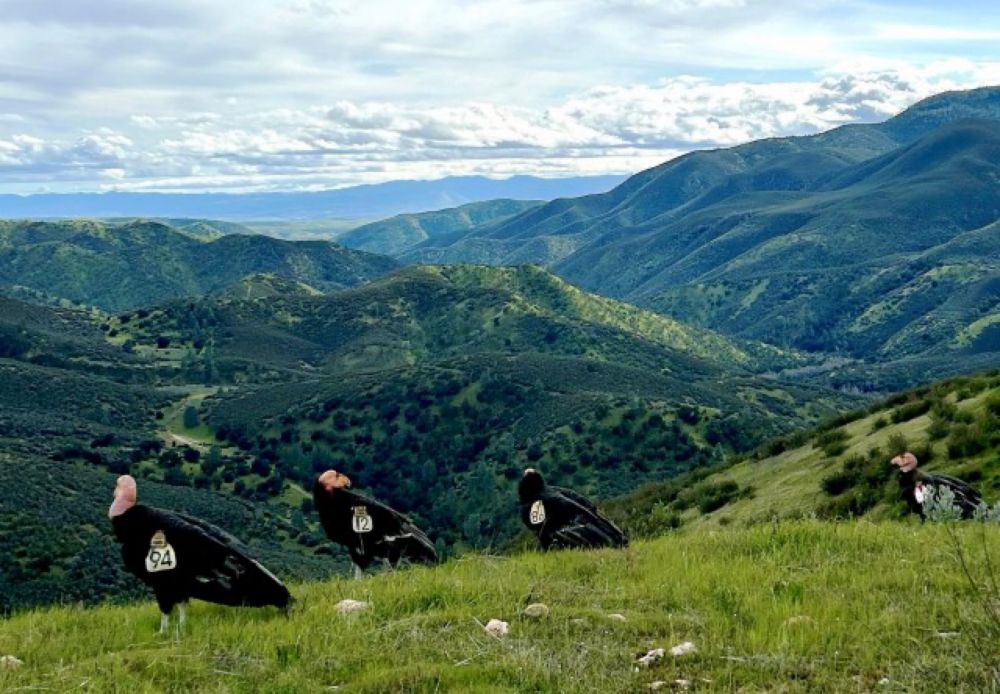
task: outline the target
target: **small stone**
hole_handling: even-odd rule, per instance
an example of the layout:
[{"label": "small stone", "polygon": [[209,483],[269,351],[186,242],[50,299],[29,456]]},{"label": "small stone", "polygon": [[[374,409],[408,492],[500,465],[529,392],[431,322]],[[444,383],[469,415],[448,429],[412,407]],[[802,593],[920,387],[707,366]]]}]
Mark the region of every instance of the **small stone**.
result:
[{"label": "small stone", "polygon": [[664,687],[668,684],[666,681],[657,680],[649,684],[648,689],[654,691],[658,690]]},{"label": "small stone", "polygon": [[367,610],[371,605],[367,602],[350,599],[345,599],[336,604],[335,609],[338,614],[342,615],[346,615],[361,612]]},{"label": "small stone", "polygon": [[690,680],[680,678],[674,680],[674,684],[678,687],[685,690],[689,688],[691,684]]},{"label": "small stone", "polygon": [[696,652],[697,649],[694,643],[689,641],[686,641],[673,647],[670,650],[671,655],[677,657]]},{"label": "small stone", "polygon": [[626,622],[626,617],[619,613],[612,613],[608,615],[608,619],[619,622]]},{"label": "small stone", "polygon": [[23,661],[12,655],[7,655],[0,657],[0,669],[9,670],[14,670],[23,666]]},{"label": "small stone", "polygon": [[877,682],[881,686],[887,686],[891,684],[891,680],[887,677],[883,677]]},{"label": "small stone", "polygon": [[537,619],[545,617],[549,614],[549,609],[545,604],[539,603],[534,603],[525,607],[522,614],[526,617]]},{"label": "small stone", "polygon": [[648,668],[649,667],[663,658],[665,654],[665,650],[662,648],[658,648],[649,651],[646,655],[642,656],[637,659],[636,664],[640,667]]},{"label": "small stone", "polygon": [[784,622],[784,626],[809,625],[814,624],[815,620],[811,617],[807,615],[796,615],[786,619]]},{"label": "small stone", "polygon": [[485,631],[496,638],[504,638],[509,632],[509,623],[498,619],[491,619],[484,627]]}]

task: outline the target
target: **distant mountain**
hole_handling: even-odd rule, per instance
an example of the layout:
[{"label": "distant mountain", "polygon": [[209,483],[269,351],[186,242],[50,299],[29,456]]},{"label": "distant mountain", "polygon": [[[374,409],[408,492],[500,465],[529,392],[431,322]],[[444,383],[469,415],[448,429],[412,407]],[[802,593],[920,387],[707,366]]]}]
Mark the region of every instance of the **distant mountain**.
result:
[{"label": "distant mountain", "polygon": [[462,232],[487,223],[500,221],[542,204],[535,201],[491,200],[438,211],[400,215],[384,220],[360,226],[338,237],[337,241],[347,247],[386,255],[399,255],[426,241],[458,232]]},{"label": "distant mountain", "polygon": [[1000,125],[1000,87],[933,96],[882,124],[845,126],[816,136],[764,140],[728,149],[695,152],[638,174],[607,193],[554,201],[506,219],[431,238],[397,255],[406,262],[513,264],[538,261],[584,289],[645,306],[685,321],[731,334],[809,350],[827,351],[881,360],[922,355],[970,354],[997,350],[1000,343]]},{"label": "distant mountain", "polygon": [[596,176],[557,178],[543,178],[524,176],[496,179],[479,176],[465,176],[422,181],[398,181],[313,192],[250,193],[240,194],[210,193],[185,194],[175,193],[100,193],[16,195],[0,195],[0,216],[8,218],[150,217],[177,218],[205,218],[229,220],[311,220],[327,218],[382,218],[398,214],[428,211],[493,199],[546,200],[606,191],[622,181],[623,176]]},{"label": "distant mountain", "polygon": [[[179,229],[156,222],[142,221],[118,224],[93,221],[39,222],[0,222],[0,285],[17,286],[113,311],[157,303],[172,298],[191,296],[219,291],[253,274],[266,273],[309,285],[324,291],[354,286],[382,276],[396,267],[396,262],[388,258],[352,250],[324,241],[290,242],[263,236],[235,234],[216,236],[210,228],[200,227],[196,236],[190,224]],[[208,237],[208,242],[195,236]]]}]

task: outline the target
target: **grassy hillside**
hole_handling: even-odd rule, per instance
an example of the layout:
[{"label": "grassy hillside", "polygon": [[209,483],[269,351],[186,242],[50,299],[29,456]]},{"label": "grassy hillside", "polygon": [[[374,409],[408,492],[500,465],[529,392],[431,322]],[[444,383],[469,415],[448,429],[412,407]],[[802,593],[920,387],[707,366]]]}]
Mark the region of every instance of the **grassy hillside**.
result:
[{"label": "grassy hillside", "polygon": [[[730,340],[610,300],[585,294],[538,268],[409,268],[367,286],[327,295],[307,284],[275,274],[252,274],[215,295],[120,313],[40,306],[7,298],[0,303],[0,469],[13,477],[27,464],[33,494],[74,504],[74,534],[43,524],[14,492],[0,502],[0,523],[37,529],[7,537],[1,574],[10,582],[2,608],[59,598],[90,600],[121,591],[121,571],[104,575],[114,548],[100,529],[113,475],[129,471],[146,484],[167,485],[176,507],[199,510],[224,497],[238,504],[218,517],[223,526],[243,536],[242,510],[254,503],[263,514],[250,539],[284,571],[301,578],[338,565],[317,526],[307,494],[318,471],[334,465],[353,475],[357,483],[416,516],[445,549],[502,545],[517,532],[517,515],[502,502],[519,470],[530,463],[550,467],[587,492],[603,497],[625,493],[644,481],[659,480],[718,461],[727,451],[747,449],[765,439],[827,416],[858,400],[820,388],[797,386],[757,374],[810,363],[793,352]],[[73,492],[61,484],[46,490],[59,466],[88,482]],[[64,547],[66,542],[92,547],[77,564],[62,549],[47,559],[45,547]]]},{"label": "grassy hillside", "polygon": [[428,240],[468,230],[476,226],[505,219],[541,204],[535,201],[501,200],[490,200],[432,212],[400,215],[355,228],[339,237],[338,242],[350,248],[392,256],[399,255]]},{"label": "grassy hillside", "polygon": [[[303,515],[299,507],[306,494],[292,489],[255,507],[241,499],[212,493],[196,472],[218,466],[219,451],[205,445],[204,456],[185,442],[192,433],[179,421],[157,419],[158,413],[169,413],[178,399],[190,392],[189,386],[160,385],[166,374],[136,351],[124,351],[107,340],[105,316],[99,312],[46,307],[0,297],[0,607],[0,614],[19,606],[66,600],[88,602],[130,590],[113,541],[106,531],[106,511],[116,475],[129,470],[140,476],[149,501],[192,511],[244,536],[261,553],[299,577],[322,576],[335,568],[331,561],[303,551],[298,539],[317,535],[314,519]],[[167,481],[169,486],[158,485],[151,480]]]},{"label": "grassy hillside", "polygon": [[231,234],[205,241],[188,228],[177,229],[157,222],[139,221],[123,224],[78,220],[62,222],[32,222],[0,221],[0,286],[14,285],[108,310],[121,310],[160,302],[173,298],[199,295],[223,289],[251,274],[269,273],[327,290],[355,286],[384,275],[397,265],[390,259],[347,249],[324,241],[289,242],[263,236]]},{"label": "grassy hillside", "polygon": [[865,515],[877,518],[901,518],[908,512],[901,499],[895,472],[887,461],[907,449],[916,454],[924,470],[957,476],[975,486],[989,504],[1000,502],[1000,375],[993,372],[984,375],[961,377],[903,393],[868,408],[842,415],[813,431],[806,431],[768,442],[748,458],[734,458],[715,472],[704,471],[663,484],[651,485],[612,504],[617,518],[638,533],[655,532],[681,524],[708,525],[751,524],[813,515],[833,519]]},{"label": "grassy hillside", "polygon": [[765,140],[727,149],[692,153],[638,174],[608,193],[552,202],[514,217],[426,241],[399,256],[406,262],[463,263],[541,263],[583,289],[650,308],[688,323],[774,344],[883,362],[920,358],[953,367],[964,356],[990,353],[997,364],[1000,281],[997,169],[1000,153],[1000,87],[945,94],[922,102],[884,124],[846,126],[817,136]]},{"label": "grassy hillside", "polygon": [[[515,515],[491,511],[526,464],[555,467],[584,491],[602,496],[624,493],[643,481],[666,478],[717,460],[727,451],[745,450],[773,435],[814,421],[855,400],[839,393],[760,377],[759,372],[809,363],[795,353],[729,340],[623,304],[586,294],[538,268],[411,267],[364,287],[327,296],[293,292],[248,299],[243,291],[198,301],[171,304],[110,320],[108,333],[182,380],[221,383],[227,388],[189,405],[207,430],[198,431],[203,452],[214,443],[223,449],[219,467],[192,471],[207,485],[258,500],[285,494],[289,484],[309,487],[317,472],[334,465],[400,509],[413,513],[445,545],[484,547],[504,542],[517,531]],[[308,533],[300,541],[312,547]]]},{"label": "grassy hillside", "polygon": [[[0,623],[0,652],[21,658],[23,667],[0,671],[0,690],[86,688],[110,692],[196,691],[205,692],[439,691],[492,692],[647,691],[654,682],[663,682],[662,690],[830,692],[857,691],[986,691],[997,686],[996,629],[984,611],[983,541],[995,558],[1000,542],[996,528],[956,527],[957,546],[943,525],[803,522],[712,532],[684,531],[622,551],[568,552],[500,557],[467,557],[436,568],[408,570],[359,582],[343,580],[292,586],[298,602],[288,618],[271,611],[235,610],[195,603],[190,611],[187,632],[178,640],[153,636],[159,620],[153,603],[88,609],[60,607],[21,614]],[[658,647],[668,649],[688,640],[697,647],[693,654],[667,657],[647,668],[636,667],[636,657]],[[335,604],[345,598],[368,601],[371,609],[351,616],[337,615]],[[493,617],[510,622],[510,635],[499,639],[486,634],[481,626]],[[967,555],[978,590],[971,585],[953,555],[958,546]],[[550,613],[539,620],[521,616],[525,605],[546,603]]]}]

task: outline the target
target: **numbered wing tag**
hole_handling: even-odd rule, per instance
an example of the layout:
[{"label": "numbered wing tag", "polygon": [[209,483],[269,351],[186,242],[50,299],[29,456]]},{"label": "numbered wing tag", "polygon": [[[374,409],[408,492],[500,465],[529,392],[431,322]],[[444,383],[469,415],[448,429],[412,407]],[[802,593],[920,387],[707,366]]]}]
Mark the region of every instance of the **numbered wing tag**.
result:
[{"label": "numbered wing tag", "polygon": [[360,534],[369,533],[373,530],[373,518],[368,514],[366,506],[357,506],[352,508],[354,512],[353,521],[353,531]]},{"label": "numbered wing tag", "polygon": [[539,500],[533,503],[530,509],[529,516],[529,520],[532,525],[538,525],[544,523],[546,519],[546,513],[543,501]]},{"label": "numbered wing tag", "polygon": [[914,488],[914,496],[918,504],[923,504],[927,497],[927,488],[922,483],[918,483]]},{"label": "numbered wing tag", "polygon": [[172,570],[177,567],[177,557],[173,548],[167,541],[163,531],[157,531],[153,536],[150,542],[150,548],[145,560],[145,566],[148,573],[155,573]]}]

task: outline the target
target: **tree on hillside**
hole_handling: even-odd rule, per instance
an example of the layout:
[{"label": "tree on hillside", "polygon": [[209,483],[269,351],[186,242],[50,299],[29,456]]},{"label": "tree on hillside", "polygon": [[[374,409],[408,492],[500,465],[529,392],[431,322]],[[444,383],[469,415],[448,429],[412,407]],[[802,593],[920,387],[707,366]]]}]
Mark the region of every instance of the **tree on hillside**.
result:
[{"label": "tree on hillside", "polygon": [[185,409],[183,413],[183,423],[184,427],[190,429],[198,427],[200,424],[200,419],[198,409],[190,404]]}]

